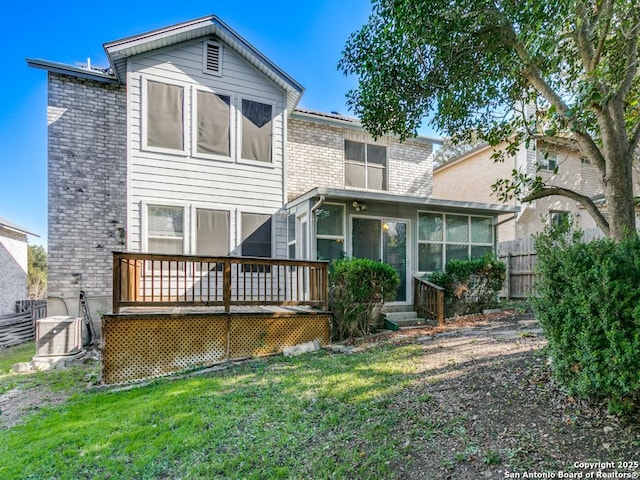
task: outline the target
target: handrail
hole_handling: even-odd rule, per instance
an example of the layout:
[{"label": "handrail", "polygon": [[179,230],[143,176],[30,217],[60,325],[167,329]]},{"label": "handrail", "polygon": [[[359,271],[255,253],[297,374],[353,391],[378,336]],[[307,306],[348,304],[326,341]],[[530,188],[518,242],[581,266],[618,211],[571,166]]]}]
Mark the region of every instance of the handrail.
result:
[{"label": "handrail", "polygon": [[414,308],[418,315],[422,314],[423,317],[437,320],[438,326],[444,326],[444,288],[418,276],[414,276]]},{"label": "handrail", "polygon": [[121,307],[146,306],[166,307],[171,306],[223,306],[226,313],[232,305],[304,305],[320,307],[328,312],[328,262],[254,257],[217,257],[193,255],[178,255],[120,252],[113,252],[113,312],[119,314]]}]

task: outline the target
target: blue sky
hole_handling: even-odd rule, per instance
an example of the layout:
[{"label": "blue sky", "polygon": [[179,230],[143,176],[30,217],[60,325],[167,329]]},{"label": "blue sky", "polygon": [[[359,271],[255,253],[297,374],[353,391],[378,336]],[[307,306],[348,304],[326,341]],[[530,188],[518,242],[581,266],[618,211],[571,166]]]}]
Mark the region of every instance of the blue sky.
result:
[{"label": "blue sky", "polygon": [[[34,2],[5,2],[0,11],[4,20],[0,35],[0,62],[4,70],[0,99],[0,216],[20,225],[37,234],[41,238],[30,238],[30,243],[46,245],[47,224],[46,137],[46,71],[27,67],[25,57],[38,58],[70,64],[85,63],[88,56],[94,66],[108,66],[102,45],[107,42],[214,13],[306,88],[300,107],[323,111],[336,111],[347,114],[344,94],[355,85],[355,79],[345,77],[336,67],[348,35],[365,23],[371,11],[370,0],[255,1],[249,0],[194,2],[157,1],[113,2],[102,3],[73,1],[54,2],[41,0]],[[434,135],[433,131],[423,130],[423,134]]]}]

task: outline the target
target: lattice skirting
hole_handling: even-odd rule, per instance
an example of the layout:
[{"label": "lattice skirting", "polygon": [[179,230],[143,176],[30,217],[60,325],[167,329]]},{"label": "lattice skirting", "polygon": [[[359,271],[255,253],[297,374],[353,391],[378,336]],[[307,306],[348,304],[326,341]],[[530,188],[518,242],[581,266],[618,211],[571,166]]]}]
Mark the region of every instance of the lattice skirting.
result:
[{"label": "lattice skirting", "polygon": [[209,314],[173,315],[152,314],[142,315],[103,315],[102,384],[115,384],[151,378],[190,368],[211,365],[223,361],[279,353],[286,347],[318,339],[323,346],[330,342],[330,314],[285,314],[233,314],[213,315]]}]

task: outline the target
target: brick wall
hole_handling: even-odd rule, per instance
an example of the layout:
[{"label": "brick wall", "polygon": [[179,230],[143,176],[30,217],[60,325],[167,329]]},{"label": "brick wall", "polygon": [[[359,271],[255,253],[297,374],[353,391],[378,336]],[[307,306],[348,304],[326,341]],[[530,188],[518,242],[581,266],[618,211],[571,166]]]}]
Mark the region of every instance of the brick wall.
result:
[{"label": "brick wall", "polygon": [[48,285],[50,315],[77,315],[79,290],[84,289],[93,301],[90,305],[94,311],[111,310],[112,266],[112,250],[124,250],[126,237],[126,90],[124,86],[116,86],[49,72],[48,93]]},{"label": "brick wall", "polygon": [[27,271],[28,267],[27,252],[27,236],[22,233],[16,232],[12,230],[0,227],[0,315],[14,312],[14,308],[16,300],[22,300],[27,298]]},{"label": "brick wall", "polygon": [[374,142],[373,138],[365,132],[357,130],[322,124],[293,117],[288,122],[288,148],[287,195],[288,201],[317,186],[337,188],[344,188],[344,140],[348,139],[356,141],[382,144],[387,146],[388,172],[388,191],[392,193],[430,197],[432,190],[432,147],[430,143],[418,140],[408,140],[401,143],[395,138],[385,137]]}]

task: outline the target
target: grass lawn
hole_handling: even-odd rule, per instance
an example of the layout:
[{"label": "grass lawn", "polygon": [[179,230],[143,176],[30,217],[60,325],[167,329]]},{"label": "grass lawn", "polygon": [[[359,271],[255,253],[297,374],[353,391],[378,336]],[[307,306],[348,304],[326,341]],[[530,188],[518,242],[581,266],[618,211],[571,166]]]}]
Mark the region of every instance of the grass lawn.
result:
[{"label": "grass lawn", "polygon": [[[84,392],[74,395],[63,405],[41,410],[29,417],[25,423],[0,432],[0,479],[47,478],[256,478],[389,478],[394,476],[393,465],[403,454],[403,448],[391,433],[401,414],[390,407],[393,400],[415,377],[421,353],[417,345],[378,348],[358,355],[334,355],[323,352],[296,358],[278,357],[252,361],[211,375],[173,381],[158,381],[144,387],[118,392]],[[13,351],[9,358],[0,355],[2,370],[21,355]],[[81,377],[71,375],[66,381],[69,388]],[[0,387],[8,379],[0,376]],[[38,388],[27,383],[22,388]]]},{"label": "grass lawn", "polygon": [[506,477],[507,472],[552,472],[558,478],[558,472],[588,473],[575,462],[625,462],[618,472],[640,474],[637,462],[640,449],[640,418],[622,419],[606,414],[605,402],[590,402],[573,397],[553,381],[544,348],[546,341],[531,314],[508,313],[474,320],[461,320],[440,334],[424,338],[424,331],[400,333],[357,354],[334,354],[324,351],[293,358],[278,356],[254,360],[188,378],[163,379],[128,390],[86,389],[98,376],[97,362],[67,369],[23,375],[6,373],[13,363],[31,359],[34,344],[0,351],[0,411],[0,461],[0,479],[271,479],[414,478],[471,480]]}]

